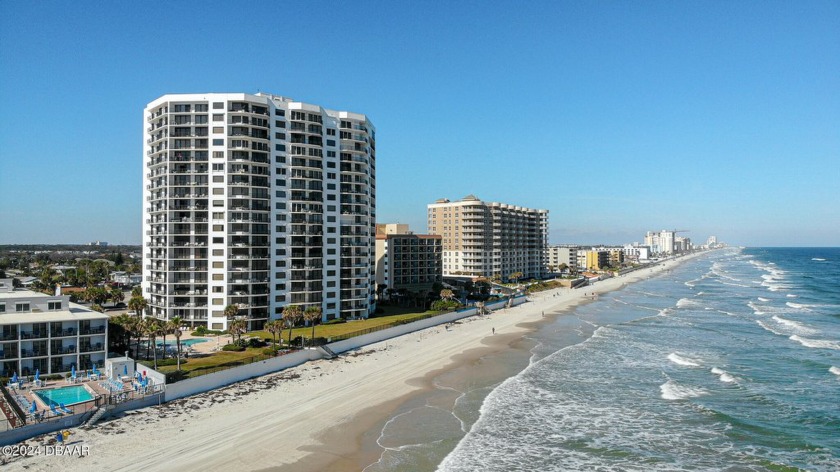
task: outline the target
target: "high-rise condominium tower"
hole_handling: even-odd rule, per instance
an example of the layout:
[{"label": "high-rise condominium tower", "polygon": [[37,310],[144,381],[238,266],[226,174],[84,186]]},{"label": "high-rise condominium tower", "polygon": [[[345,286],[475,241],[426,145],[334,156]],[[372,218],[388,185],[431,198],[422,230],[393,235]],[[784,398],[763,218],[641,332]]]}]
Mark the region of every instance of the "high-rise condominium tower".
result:
[{"label": "high-rise condominium tower", "polygon": [[144,265],[143,291],[149,302],[149,314],[165,320],[178,316],[188,325],[220,329],[227,328],[226,307],[236,306],[238,316],[247,317],[251,328],[260,328],[266,320],[279,318],[285,305],[320,306],[324,319],[365,317],[374,310],[375,128],[364,114],[332,110],[269,94],[211,93],[165,95],[148,104],[144,113],[144,138],[143,243]]},{"label": "high-rise condominium tower", "polygon": [[539,278],[545,273],[547,262],[547,252],[548,210],[540,210],[493,202],[489,203],[483,202],[474,196],[470,195],[459,201],[451,202],[447,199],[441,199],[428,206],[428,223],[429,233],[443,235],[443,272],[445,276],[460,275],[493,277],[497,276],[505,280],[520,272],[518,279]]}]

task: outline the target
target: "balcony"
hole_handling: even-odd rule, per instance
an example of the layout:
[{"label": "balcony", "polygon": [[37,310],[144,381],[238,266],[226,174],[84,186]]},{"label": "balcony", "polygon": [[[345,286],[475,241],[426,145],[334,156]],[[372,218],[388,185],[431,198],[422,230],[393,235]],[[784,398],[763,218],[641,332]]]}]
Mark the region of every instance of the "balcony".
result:
[{"label": "balcony", "polygon": [[101,326],[97,327],[92,327],[85,329],[80,330],[80,334],[83,335],[87,335],[104,334],[106,330],[105,326]]}]

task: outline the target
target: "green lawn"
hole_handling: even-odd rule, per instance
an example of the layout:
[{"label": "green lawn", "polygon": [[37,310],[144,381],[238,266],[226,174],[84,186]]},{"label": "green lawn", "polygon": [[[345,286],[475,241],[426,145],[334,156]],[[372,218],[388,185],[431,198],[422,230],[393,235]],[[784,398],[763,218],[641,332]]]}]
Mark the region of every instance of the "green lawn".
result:
[{"label": "green lawn", "polygon": [[[181,369],[188,376],[194,372],[199,375],[207,372],[201,372],[222,367],[228,368],[246,364],[249,358],[262,355],[262,348],[249,348],[242,352],[224,351],[219,351],[204,357],[191,357],[185,360],[182,360]],[[177,369],[177,365],[169,365],[167,366],[160,366],[157,370],[163,373],[175,372]]]},{"label": "green lawn", "polygon": [[[419,312],[417,308],[389,307],[384,307],[385,314],[372,318],[335,324],[315,325],[315,337],[332,338],[355,332],[390,324],[410,322],[438,312],[427,311]],[[312,327],[299,327],[292,330],[292,340],[299,335],[307,339],[312,338]],[[272,339],[272,334],[264,330],[247,332],[243,337],[258,337],[262,339]],[[279,339],[287,340],[289,335],[288,329],[284,329]]]},{"label": "green lawn", "polygon": [[[355,332],[383,326],[383,325],[407,323],[437,313],[430,311],[418,312],[416,308],[383,306],[384,313],[375,318],[325,325],[315,325],[315,337],[333,338]],[[263,348],[249,348],[242,352],[219,351],[204,357],[189,357],[181,366],[186,377],[204,374],[219,368],[228,368],[243,365],[252,357],[262,355]],[[248,332],[241,337],[245,339],[253,337],[272,340],[272,334],[264,330]],[[312,335],[312,327],[300,327],[292,330],[292,338],[299,336],[309,339]],[[177,365],[160,366],[158,370],[163,373],[176,372]],[[288,339],[288,328],[278,337],[278,341]]]}]

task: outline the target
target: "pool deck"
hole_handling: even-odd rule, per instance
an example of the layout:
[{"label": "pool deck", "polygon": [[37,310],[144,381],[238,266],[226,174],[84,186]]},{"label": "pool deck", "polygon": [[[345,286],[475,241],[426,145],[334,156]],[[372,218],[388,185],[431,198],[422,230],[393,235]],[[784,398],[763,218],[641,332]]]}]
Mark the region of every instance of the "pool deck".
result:
[{"label": "pool deck", "polygon": [[[186,352],[207,354],[219,351],[223,346],[230,343],[233,339],[231,335],[226,335],[218,336],[214,335],[200,336],[192,336],[188,333],[184,333],[181,337],[182,342],[189,339],[207,339],[208,341],[200,343],[194,344],[188,347],[182,345],[182,349]],[[167,343],[169,343],[169,337],[167,337]]]},{"label": "pool deck", "polygon": [[[29,413],[29,409],[18,402],[21,408],[27,416],[27,421],[49,420],[57,417],[85,412],[93,409],[96,405],[96,400],[111,395],[125,395],[125,400],[143,396],[134,391],[132,381],[113,380],[123,385],[123,389],[119,391],[111,391],[99,384],[106,381],[103,375],[98,378],[92,376],[82,380],[80,376],[75,383],[64,381],[48,381],[41,387],[36,387],[29,383],[22,388],[8,387],[8,391],[16,399],[18,395],[30,404],[34,402],[38,412],[41,416],[37,417]],[[65,412],[58,408],[56,409],[62,414],[56,415],[42,399],[34,394],[40,391],[56,389],[65,387],[86,385],[93,392],[94,399],[66,406],[70,413]]]}]

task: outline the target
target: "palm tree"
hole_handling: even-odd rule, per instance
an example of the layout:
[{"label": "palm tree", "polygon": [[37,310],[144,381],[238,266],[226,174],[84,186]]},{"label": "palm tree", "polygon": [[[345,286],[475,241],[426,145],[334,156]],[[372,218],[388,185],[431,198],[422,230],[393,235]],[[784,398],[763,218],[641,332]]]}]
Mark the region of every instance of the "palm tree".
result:
[{"label": "palm tree", "polygon": [[162,350],[162,359],[166,359],[166,336],[171,330],[170,324],[166,321],[162,321],[159,326],[160,328],[159,332],[162,336],[162,343],[163,341]]},{"label": "palm tree", "polygon": [[109,291],[109,298],[112,303],[116,306],[120,302],[124,301],[125,295],[121,289],[116,287],[112,287]]},{"label": "palm tree", "polygon": [[138,317],[142,317],[143,312],[145,311],[148,306],[146,299],[141,296],[133,296],[128,303],[128,308],[133,311]]},{"label": "palm tree", "polygon": [[126,319],[123,325],[126,330],[126,333],[128,337],[128,345],[130,349],[131,338],[136,334],[138,338],[136,348],[134,352],[134,358],[139,357],[139,351],[140,333],[141,331],[139,327],[141,321],[138,317],[134,317],[126,315]]},{"label": "palm tree", "polygon": [[142,297],[142,287],[138,285],[138,286],[133,287],[131,294],[132,297]]},{"label": "palm tree", "polygon": [[56,271],[51,267],[45,267],[41,272],[39,279],[39,283],[43,290],[51,294],[55,286]]},{"label": "palm tree", "polygon": [[241,335],[246,332],[247,328],[247,320],[244,318],[237,318],[228,324],[228,332],[233,336],[237,336],[237,344],[241,346]]},{"label": "palm tree", "polygon": [[181,329],[180,330],[182,321],[180,317],[175,316],[168,322],[170,329],[173,333],[176,338],[176,348],[177,370],[180,371],[180,367],[181,347],[180,338],[182,334]]},{"label": "palm tree", "polygon": [[291,350],[291,340],[292,330],[297,321],[302,317],[303,313],[301,309],[298,305],[288,305],[283,308],[283,319],[289,328],[288,343]]},{"label": "palm tree", "polygon": [[454,296],[454,292],[450,289],[442,289],[440,293],[440,298],[446,300],[451,300]]},{"label": "palm tree", "polygon": [[[157,369],[156,341],[156,337],[161,333],[161,327],[159,321],[155,318],[146,318],[144,325],[144,332],[149,339],[148,345],[152,348],[154,364],[154,369]],[[148,357],[148,346],[147,348],[147,359]]]},{"label": "palm tree", "polygon": [[237,315],[239,311],[239,307],[237,305],[231,304],[225,307],[224,311],[224,315],[227,319],[231,320]]},{"label": "palm tree", "polygon": [[321,319],[322,315],[322,311],[320,306],[315,305],[311,305],[306,308],[303,314],[303,317],[306,322],[311,323],[312,329],[311,346],[314,346],[315,332],[315,325],[317,321]]},{"label": "palm tree", "polygon": [[109,295],[108,291],[103,288],[94,286],[89,286],[91,287],[87,287],[82,296],[84,300],[93,304],[101,305],[108,299]]},{"label": "palm tree", "polygon": [[283,323],[279,320],[273,320],[266,323],[265,328],[268,332],[272,334],[273,338],[273,346],[275,350],[276,348],[277,335],[282,333],[283,327]]},{"label": "palm tree", "polygon": [[123,337],[122,341],[126,346],[130,346],[130,337],[128,327],[129,320],[130,318],[124,313],[117,316],[114,316],[109,319],[108,322],[121,328],[123,332]]}]

